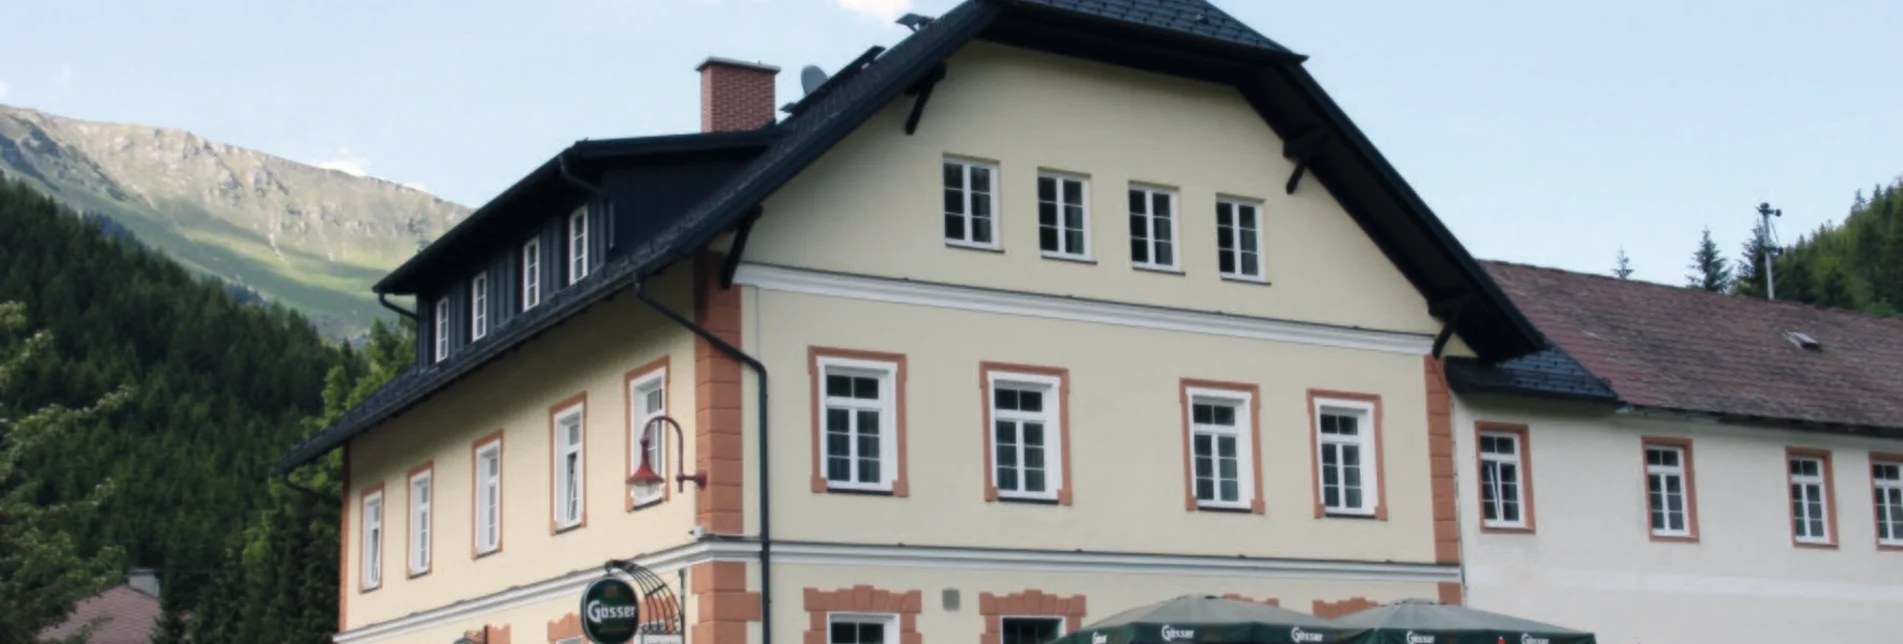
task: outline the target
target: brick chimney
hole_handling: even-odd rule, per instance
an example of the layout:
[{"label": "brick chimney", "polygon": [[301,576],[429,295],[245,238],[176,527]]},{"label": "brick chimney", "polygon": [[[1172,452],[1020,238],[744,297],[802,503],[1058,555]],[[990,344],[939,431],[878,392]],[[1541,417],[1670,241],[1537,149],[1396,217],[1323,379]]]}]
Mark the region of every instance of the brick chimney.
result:
[{"label": "brick chimney", "polygon": [[701,110],[702,132],[713,132],[757,129],[774,120],[776,111],[774,79],[780,68],[756,62],[749,62],[710,56],[695,69],[701,74],[702,103]]}]

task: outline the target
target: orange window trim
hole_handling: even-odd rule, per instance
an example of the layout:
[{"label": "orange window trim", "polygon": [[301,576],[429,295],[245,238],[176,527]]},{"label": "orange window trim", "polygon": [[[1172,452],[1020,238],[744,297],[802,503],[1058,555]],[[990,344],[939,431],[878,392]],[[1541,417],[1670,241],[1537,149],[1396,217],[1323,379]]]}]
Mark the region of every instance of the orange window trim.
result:
[{"label": "orange window trim", "polygon": [[[1476,421],[1474,435],[1476,499],[1480,504],[1476,517],[1480,522],[1480,528],[1483,533],[1512,534],[1532,534],[1536,532],[1536,519],[1529,429],[1527,425],[1482,421]],[[1480,473],[1484,465],[1484,459],[1480,450],[1481,436],[1486,433],[1515,434],[1518,444],[1517,454],[1518,460],[1517,466],[1520,474],[1520,501],[1524,527],[1488,526],[1484,518],[1484,498],[1481,488],[1483,479]]]},{"label": "orange window trim", "polygon": [[1085,595],[1079,594],[1067,597],[1045,592],[1038,589],[1030,589],[1021,592],[1001,595],[982,591],[979,596],[980,613],[985,621],[985,630],[981,635],[980,644],[1002,644],[1002,619],[1009,617],[1056,617],[1062,619],[1065,633],[1075,632],[1083,628],[1083,621],[1087,613],[1087,600]]},{"label": "orange window trim", "polygon": [[824,434],[821,413],[824,402],[824,378],[819,365],[821,358],[834,358],[892,363],[895,367],[892,375],[895,394],[894,409],[896,463],[891,495],[897,497],[909,497],[907,458],[907,358],[906,354],[816,346],[809,346],[808,359],[810,389],[811,457],[812,472],[811,489],[813,493],[825,493],[831,490],[825,477],[823,447]]},{"label": "orange window trim", "polygon": [[[388,561],[387,542],[388,525],[387,516],[388,496],[382,495],[379,506],[379,517],[380,531],[376,544],[381,555],[381,559],[378,563],[377,585],[365,587],[361,572],[363,565],[356,566],[359,572],[359,593],[368,593],[380,589],[384,584]],[[362,508],[369,497],[383,494],[385,486],[382,482],[367,487],[360,493],[357,507]],[[343,538],[360,541],[364,538],[362,534],[345,534]],[[367,525],[367,516],[360,518],[360,526]],[[360,558],[367,557],[368,549],[358,554]]]},{"label": "orange window trim", "polygon": [[1381,396],[1374,394],[1321,389],[1308,389],[1307,394],[1309,425],[1307,430],[1311,444],[1309,452],[1311,463],[1310,480],[1315,518],[1323,518],[1328,516],[1354,518],[1362,515],[1344,514],[1329,514],[1323,503],[1319,456],[1319,440],[1320,428],[1317,401],[1325,399],[1336,399],[1368,403],[1372,408],[1373,439],[1371,446],[1373,451],[1376,479],[1374,520],[1384,520],[1388,519],[1388,506],[1385,495],[1387,480],[1384,455],[1383,408]]},{"label": "orange window trim", "polygon": [[[1642,437],[1642,447],[1640,456],[1642,479],[1641,491],[1644,496],[1647,515],[1645,519],[1646,531],[1651,541],[1661,542],[1699,543],[1699,531],[1695,475],[1692,440],[1683,437]],[[1653,509],[1649,492],[1649,476],[1646,449],[1653,446],[1679,448],[1683,453],[1684,485],[1686,505],[1687,536],[1658,535],[1651,527],[1650,514]]]},{"label": "orange window trim", "polygon": [[1795,496],[1790,494],[1794,476],[1790,473],[1790,460],[1797,458],[1814,458],[1820,461],[1820,474],[1823,480],[1827,538],[1825,542],[1802,542],[1797,539],[1794,513],[1788,516],[1792,543],[1794,547],[1820,549],[1838,549],[1839,537],[1837,516],[1838,511],[1832,453],[1825,449],[1787,446],[1784,468],[1787,474],[1787,512],[1795,512]]},{"label": "orange window trim", "polygon": [[[559,534],[585,527],[588,521],[588,512],[586,476],[590,469],[587,463],[588,459],[587,438],[589,408],[587,404],[587,392],[583,391],[551,405],[548,410],[548,431],[550,451],[549,488],[549,526],[551,535]],[[558,469],[555,465],[559,448],[557,419],[560,414],[578,405],[582,406],[579,461],[583,477],[579,492],[580,517],[575,525],[560,528],[556,504],[558,485]]]},{"label": "orange window trim", "polygon": [[803,635],[805,642],[826,642],[830,624],[829,615],[834,612],[845,612],[898,615],[898,640],[887,644],[922,644],[922,637],[917,628],[917,618],[922,606],[922,590],[912,590],[901,592],[890,591],[863,584],[831,591],[823,591],[814,587],[804,587],[803,607],[809,614],[809,626]]},{"label": "orange window trim", "polygon": [[1252,497],[1249,511],[1254,514],[1265,514],[1266,508],[1263,491],[1260,428],[1261,402],[1260,388],[1258,384],[1187,378],[1179,380],[1179,399],[1182,436],[1186,511],[1212,510],[1217,512],[1223,509],[1201,507],[1195,495],[1192,412],[1189,390],[1193,388],[1225,391],[1248,396],[1249,402],[1246,411],[1250,444],[1249,455],[1253,481],[1250,491]]},{"label": "orange window trim", "polygon": [[[633,387],[636,382],[647,378],[658,370],[663,372],[661,387],[663,392],[663,406],[667,416],[672,416],[673,370],[669,368],[669,356],[663,356],[627,372],[624,376],[623,389],[627,430],[625,434],[627,444],[624,453],[626,467],[624,480],[631,480],[639,464],[633,455],[639,445],[638,429],[645,433],[646,427],[636,428],[635,423],[635,413],[645,402],[635,398]],[[663,493],[659,499],[638,505],[634,500],[631,484],[627,485],[626,510],[632,512],[638,508],[664,503],[671,499],[672,486],[665,483],[660,487]],[[666,442],[672,440],[684,440],[684,437],[669,436],[663,427],[663,443],[662,458],[664,462],[669,451],[665,448]],[[658,471],[665,471],[664,463],[654,465]]]},{"label": "orange window trim", "polygon": [[[1903,453],[1876,452],[1872,451],[1868,456],[1871,467],[1881,464],[1896,464],[1903,467]],[[1876,542],[1878,551],[1886,551],[1903,552],[1903,545],[1894,545],[1882,543],[1880,529],[1875,529],[1872,536]],[[1873,470],[1871,470],[1871,483],[1873,520],[1881,520],[1877,507],[1877,489]]]},{"label": "orange window trim", "polygon": [[[435,522],[437,511],[435,479],[433,473],[434,461],[431,459],[409,470],[405,478],[406,500],[406,515],[405,519],[406,531],[404,562],[404,568],[409,578],[423,577],[433,571],[433,565],[437,554],[435,544],[437,533]],[[420,573],[409,568],[410,546],[410,536],[416,528],[411,522],[414,518],[416,502],[413,483],[419,474],[429,474],[431,505],[427,526],[428,542],[425,547],[429,557],[425,567]]]},{"label": "orange window trim", "polygon": [[[505,511],[505,499],[502,493],[506,472],[504,465],[505,444],[503,442],[504,430],[499,429],[474,440],[471,445],[471,512],[471,560],[503,551],[503,538],[506,534],[506,524],[503,520]],[[492,443],[496,444],[498,465],[498,488],[497,511],[498,531],[496,549],[488,553],[481,552],[479,536],[480,532],[480,452]]]},{"label": "orange window trim", "polygon": [[[1059,444],[1058,455],[1061,472],[1057,494],[1057,504],[1071,506],[1073,495],[1070,454],[1070,371],[1066,368],[988,361],[979,363],[979,382],[982,425],[980,433],[983,466],[984,500],[990,502],[1001,501],[995,482],[992,439],[993,433],[991,411],[993,394],[989,377],[994,373],[1018,373],[1056,378],[1059,382],[1057,394],[1059,409]],[[1025,500],[1005,498],[1005,501],[1020,502]]]},{"label": "orange window trim", "polygon": [[579,617],[575,612],[569,612],[559,619],[547,621],[547,639],[550,644],[566,639],[583,637],[583,632]]}]

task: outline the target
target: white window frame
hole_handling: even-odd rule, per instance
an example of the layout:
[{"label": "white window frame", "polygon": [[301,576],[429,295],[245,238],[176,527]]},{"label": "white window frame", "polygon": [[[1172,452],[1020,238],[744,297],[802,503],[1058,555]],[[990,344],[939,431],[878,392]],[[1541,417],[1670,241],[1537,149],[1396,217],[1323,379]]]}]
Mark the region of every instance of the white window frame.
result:
[{"label": "white window frame", "polygon": [[427,573],[431,570],[432,506],[434,500],[433,479],[433,470],[427,469],[409,477],[408,490],[410,506],[408,563],[410,575],[415,576]]},{"label": "white window frame", "polygon": [[[1327,515],[1377,516],[1380,502],[1380,475],[1378,462],[1374,405],[1368,401],[1318,398],[1314,403],[1314,425],[1310,430],[1316,438],[1316,481],[1317,499]],[[1358,448],[1358,466],[1361,470],[1360,493],[1362,504],[1358,506],[1347,506],[1346,482],[1341,472],[1337,472],[1338,485],[1343,491],[1335,505],[1327,504],[1325,479],[1326,461],[1323,455],[1330,446],[1345,446],[1352,446]],[[1352,438],[1322,433],[1322,419],[1327,415],[1356,415],[1357,434]],[[1338,456],[1336,468],[1346,471]]]},{"label": "white window frame", "polygon": [[[1258,282],[1265,281],[1265,263],[1262,201],[1232,197],[1222,197],[1217,200],[1217,211],[1216,215],[1218,266],[1219,275],[1225,279]],[[1244,233],[1240,224],[1241,213],[1244,208],[1253,211],[1254,227],[1253,233],[1246,233],[1254,239],[1255,273],[1242,272],[1244,251],[1242,243]],[[1225,227],[1221,222],[1220,209],[1224,206],[1229,206],[1231,214],[1231,224],[1225,228],[1231,228],[1232,249],[1221,249],[1221,234]],[[1221,270],[1221,260],[1222,256],[1227,256],[1236,270],[1228,271]]]},{"label": "white window frame", "polygon": [[897,614],[885,613],[829,612],[827,616],[827,629],[825,639],[825,644],[834,644],[831,639],[832,626],[836,623],[843,622],[857,624],[875,624],[881,626],[883,631],[881,641],[885,644],[901,644],[899,640],[898,618]]},{"label": "white window frame", "polygon": [[450,297],[446,295],[437,300],[434,307],[434,362],[442,362],[449,357],[451,343],[451,326]]},{"label": "white window frame", "polygon": [[[1256,488],[1255,476],[1256,448],[1253,444],[1252,420],[1254,416],[1253,394],[1246,391],[1193,387],[1185,390],[1189,404],[1183,411],[1187,425],[1190,429],[1190,463],[1191,493],[1199,508],[1210,508],[1247,510],[1253,507]],[[1197,494],[1196,485],[1198,477],[1195,446],[1196,436],[1204,434],[1214,437],[1229,436],[1235,438],[1238,497],[1235,501],[1224,501],[1219,498],[1203,499]],[[1235,425],[1230,427],[1195,422],[1194,408],[1200,404],[1235,408]],[[1214,464],[1217,457],[1212,437],[1212,466],[1217,468],[1210,475],[1216,486],[1214,493],[1220,497],[1219,467]]]},{"label": "white window frame", "polygon": [[[1646,522],[1651,535],[1663,537],[1686,538],[1692,535],[1691,496],[1690,482],[1686,465],[1688,454],[1683,446],[1673,444],[1649,443],[1644,445],[1647,480],[1646,485],[1647,511]],[[1680,484],[1678,488],[1681,501],[1678,512],[1681,516],[1684,528],[1675,530],[1670,527],[1673,512],[1669,503],[1669,493],[1666,483],[1669,477],[1676,477]],[[1665,506],[1657,509],[1664,515],[1665,525],[1661,527],[1652,525],[1651,514],[1655,508],[1651,505],[1652,485],[1654,478],[1659,479],[1660,501]],[[1650,454],[1655,450],[1677,454],[1677,466],[1651,464]]]},{"label": "white window frame", "polygon": [[[561,531],[580,526],[585,518],[586,486],[585,455],[586,431],[585,401],[554,412],[555,438],[552,453],[553,482],[552,499],[556,530]],[[568,484],[571,474],[564,468],[569,456],[574,456],[574,468],[572,474],[572,485]],[[577,428],[574,442],[568,442],[570,422]]]},{"label": "white window frame", "polygon": [[[1140,237],[1135,230],[1131,232],[1131,241],[1141,241],[1145,246],[1147,260],[1140,261],[1132,254],[1130,259],[1133,267],[1143,269],[1176,272],[1180,272],[1181,254],[1180,220],[1182,215],[1177,191],[1172,188],[1132,182],[1128,187],[1125,203],[1127,209],[1129,193],[1141,192],[1145,194],[1143,212],[1129,212],[1129,217],[1143,217],[1145,229]],[[1166,196],[1169,207],[1169,213],[1166,220],[1169,240],[1160,242],[1158,222],[1160,218],[1155,214],[1154,204],[1156,195]],[[1157,262],[1158,249],[1166,243],[1169,248],[1170,262]]]},{"label": "white window frame", "polygon": [[[1887,527],[1903,520],[1903,489],[1903,464],[1895,461],[1872,460],[1873,499],[1878,523],[1876,532],[1879,545],[1890,547],[1903,547],[1903,527],[1893,531],[1888,537],[1883,536]],[[1896,478],[1881,478],[1877,475],[1878,467],[1895,468]],[[1892,494],[1898,498],[1896,503],[1889,503]],[[1889,518],[1888,524],[1883,520]]]},{"label": "white window frame", "polygon": [[[474,516],[475,551],[478,556],[495,552],[500,549],[502,528],[501,517],[503,509],[502,482],[503,469],[502,450],[502,440],[498,438],[477,447],[475,452],[476,506]],[[485,473],[483,468],[484,462],[492,459],[495,464],[493,473]],[[485,498],[493,498],[493,504],[484,504]]]},{"label": "white window frame", "polygon": [[470,282],[470,308],[471,340],[478,340],[486,336],[488,332],[488,276],[486,271],[477,274]]},{"label": "white window frame", "polygon": [[568,219],[569,273],[568,284],[573,284],[585,278],[589,272],[589,235],[588,206],[584,204],[571,214]]},{"label": "white window frame", "polygon": [[[899,364],[892,362],[823,356],[818,359],[820,406],[821,474],[830,489],[891,492],[897,479],[897,401],[898,393],[896,379]],[[835,406],[853,410],[875,410],[879,412],[879,480],[872,482],[858,482],[858,440],[849,441],[850,481],[837,481],[830,479],[830,457],[826,410]],[[873,403],[858,399],[830,397],[826,390],[826,377],[836,372],[846,375],[876,378],[879,383],[879,400]],[[858,416],[855,412],[851,417],[856,424]]]},{"label": "white window frame", "polygon": [[[640,438],[644,431],[651,437],[647,453],[650,465],[655,473],[666,479],[665,445],[667,437],[666,426],[648,426],[651,421],[667,413],[667,367],[661,367],[629,383],[629,412],[630,416],[629,453],[630,463],[637,468],[642,461]],[[665,500],[665,484],[647,496],[638,496],[640,490],[630,488],[630,500],[636,508]],[[659,408],[648,408],[650,397],[658,394]]]},{"label": "white window frame", "polygon": [[542,268],[540,235],[530,239],[522,248],[522,310],[526,311],[538,305],[541,300],[541,274]]},{"label": "white window frame", "polygon": [[382,489],[362,497],[359,507],[363,518],[361,532],[360,583],[362,590],[372,590],[380,587],[382,582],[384,523],[384,494]]},{"label": "white window frame", "polygon": [[[993,456],[992,467],[988,475],[1000,498],[1056,501],[1063,486],[1064,454],[1063,400],[1061,379],[1053,376],[1003,371],[987,371],[986,403],[989,408],[992,421],[991,426],[985,428],[987,444]],[[1024,461],[1026,453],[1023,435],[1023,422],[1042,423],[1044,430],[1045,490],[1040,492],[1024,490]],[[996,426],[999,421],[1015,422],[1017,427],[1016,461],[1019,471],[1017,489],[1008,489],[1000,485],[998,473],[1003,466],[998,457]],[[996,404],[996,392],[1001,388],[1038,391],[1043,401],[1041,412],[1032,412],[999,409]]]},{"label": "white window frame", "polygon": [[584,644],[582,638],[578,637],[569,637],[571,638],[566,638],[555,640],[552,644]]},{"label": "white window frame", "polygon": [[[1794,541],[1805,544],[1827,545],[1834,543],[1829,521],[1832,510],[1829,489],[1826,483],[1830,461],[1823,457],[1809,454],[1793,454],[1787,458],[1786,466],[1792,494],[1790,510]],[[1807,512],[1811,504],[1808,498],[1797,495],[1799,485],[1805,487],[1807,493],[1814,489],[1819,510],[1817,522],[1822,533],[1817,535],[1806,534],[1798,530],[1799,520],[1798,512],[1801,506]],[[1789,470],[1799,462],[1808,462],[1817,466],[1817,475],[1802,475]],[[1805,525],[1809,523],[1806,513]]]},{"label": "white window frame", "polygon": [[1000,644],[1002,644],[1002,638],[1005,631],[1005,623],[1014,620],[1030,620],[1050,622],[1054,622],[1057,626],[1054,638],[1060,638],[1069,633],[1067,620],[1064,616],[1056,615],[1038,615],[1008,614],[999,616],[999,624]]},{"label": "white window frame", "polygon": [[[1037,188],[1039,247],[1042,257],[1057,259],[1089,261],[1091,257],[1091,213],[1089,176],[1052,170],[1041,170],[1037,175],[1038,184]],[[1075,182],[1080,213],[1080,248],[1066,248],[1065,198],[1072,193],[1066,186],[1067,182]],[[1043,230],[1054,227],[1057,233],[1058,250],[1043,248]],[[1054,182],[1056,200],[1048,202],[1043,199],[1042,184],[1046,179]],[[1048,203],[1055,209],[1054,225],[1045,225],[1043,218],[1043,209]]]},{"label": "white window frame", "polygon": [[[1483,526],[1493,528],[1523,529],[1527,527],[1527,512],[1528,506],[1526,490],[1525,445],[1519,432],[1480,430],[1474,448],[1477,454],[1482,471],[1478,473],[1478,484],[1484,487],[1489,486],[1485,470],[1491,466],[1494,470],[1492,489],[1492,500],[1495,518],[1487,519],[1487,496],[1481,496],[1480,514]],[[1518,518],[1510,521],[1503,518],[1505,505],[1502,495],[1504,487],[1499,472],[1501,465],[1511,465],[1514,471],[1512,483],[1515,487]],[[1509,455],[1485,452],[1482,447],[1486,439],[1505,440],[1512,444],[1513,454]]]},{"label": "white window frame", "polygon": [[[947,245],[990,250],[1001,249],[999,215],[1000,176],[997,164],[973,159],[947,156],[943,158],[940,170],[941,195],[938,202],[941,213],[939,220],[940,233]],[[984,194],[988,199],[988,214],[984,217],[989,223],[989,239],[981,242],[975,238],[973,222],[979,218],[972,214],[974,194]],[[985,169],[989,175],[988,192],[976,193],[971,188],[973,168]],[[963,218],[962,237],[944,236],[944,219],[955,216]],[[955,215],[944,208],[944,193],[957,189],[961,200],[961,213]],[[947,166],[959,166],[962,187],[954,188],[945,183],[944,172]]]}]

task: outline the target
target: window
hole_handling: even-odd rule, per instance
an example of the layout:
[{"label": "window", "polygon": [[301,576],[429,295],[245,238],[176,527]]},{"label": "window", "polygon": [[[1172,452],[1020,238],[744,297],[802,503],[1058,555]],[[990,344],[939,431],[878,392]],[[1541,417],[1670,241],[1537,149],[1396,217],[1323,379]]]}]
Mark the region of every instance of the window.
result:
[{"label": "window", "polygon": [[1222,277],[1249,280],[1261,280],[1263,276],[1261,261],[1261,223],[1259,217],[1259,205],[1251,202],[1231,199],[1224,199],[1217,202],[1217,236],[1219,272]]},{"label": "window", "polygon": [[541,295],[541,247],[539,237],[534,237],[522,247],[521,272],[522,277],[521,294],[522,309],[526,311],[540,303]]},{"label": "window", "polygon": [[994,187],[994,167],[980,163],[947,159],[943,164],[944,194],[944,233],[949,244],[996,248],[993,211]]},{"label": "window", "polygon": [[896,477],[896,434],[897,410],[894,377],[898,368],[895,363],[839,358],[820,358],[824,480],[831,489],[891,491]]},{"label": "window", "polygon": [[1482,426],[1477,433],[1476,449],[1478,453],[1481,517],[1483,529],[1512,530],[1531,530],[1532,526],[1526,464],[1526,428],[1519,426]]},{"label": "window", "polygon": [[1054,617],[1003,617],[1000,622],[1001,638],[1000,644],[1045,644],[1063,635],[1063,619]]},{"label": "window", "polygon": [[410,505],[409,528],[409,573],[413,576],[427,574],[431,570],[432,486],[432,470],[424,469],[411,475],[409,482],[409,499]]},{"label": "window", "polygon": [[501,544],[501,463],[502,441],[498,436],[479,443],[476,449],[475,483],[477,492],[475,498],[475,548],[477,556],[498,551]]},{"label": "window", "polygon": [[1681,539],[1695,539],[1695,522],[1690,471],[1690,441],[1677,441],[1667,442],[1662,439],[1652,439],[1645,443],[1647,501],[1651,534],[1656,538]]},{"label": "window", "polygon": [[1246,392],[1193,388],[1186,388],[1185,395],[1188,404],[1193,492],[1199,508],[1250,509],[1255,500],[1255,448],[1252,438],[1252,395]]},{"label": "window", "polygon": [[1903,547],[1903,464],[1896,462],[1882,462],[1873,460],[1872,470],[1878,539],[1880,546]]},{"label": "window", "polygon": [[450,312],[450,299],[446,296],[436,300],[434,316],[434,360],[439,363],[448,357],[450,348],[451,321]]},{"label": "window", "polygon": [[488,331],[488,313],[487,308],[488,296],[488,281],[486,273],[480,273],[471,282],[470,288],[471,298],[471,340],[482,339]]},{"label": "window", "polygon": [[382,550],[383,532],[383,501],[382,486],[378,485],[370,489],[362,498],[362,505],[361,584],[362,590],[370,590],[380,587],[383,554]]},{"label": "window", "polygon": [[828,644],[898,644],[898,639],[893,632],[894,618],[890,615],[855,615],[829,614],[828,619]]},{"label": "window", "polygon": [[1133,265],[1142,268],[1175,270],[1177,266],[1173,245],[1176,225],[1173,206],[1174,194],[1163,189],[1133,186],[1129,190],[1129,198],[1131,245],[1131,258]]},{"label": "window", "polygon": [[572,284],[586,277],[589,269],[589,232],[588,211],[587,206],[583,205],[570,215],[568,224],[569,244],[569,276],[568,283]]},{"label": "window", "polygon": [[[645,457],[655,473],[667,477],[664,443],[668,435],[664,425],[649,422],[666,413],[666,368],[662,367],[645,373],[630,382],[630,416],[629,456],[631,469],[638,468],[644,457],[640,440],[643,433],[649,438]],[[637,507],[662,500],[666,486],[662,485],[654,490],[630,490],[632,505]]]},{"label": "window", "polygon": [[553,517],[556,532],[583,524],[585,491],[583,450],[585,426],[584,403],[577,403],[561,408],[554,414],[553,427],[554,482]]},{"label": "window", "polygon": [[1063,479],[1062,440],[1061,382],[1058,377],[1016,373],[986,372],[990,397],[992,484],[999,498],[1058,500]]},{"label": "window", "polygon": [[1834,491],[1830,475],[1831,461],[1828,452],[1792,449],[1787,452],[1788,482],[1790,489],[1791,517],[1794,542],[1800,545],[1834,545]]},{"label": "window", "polygon": [[1378,468],[1374,466],[1376,445],[1373,406],[1366,402],[1345,400],[1325,400],[1315,402],[1316,434],[1318,449],[1320,504],[1325,514],[1362,515],[1372,516],[1377,514],[1378,500]]},{"label": "window", "polygon": [[1046,172],[1038,176],[1038,195],[1040,247],[1045,256],[1079,259],[1087,258],[1089,254],[1087,221],[1088,217],[1086,183],[1084,179],[1075,176]]}]

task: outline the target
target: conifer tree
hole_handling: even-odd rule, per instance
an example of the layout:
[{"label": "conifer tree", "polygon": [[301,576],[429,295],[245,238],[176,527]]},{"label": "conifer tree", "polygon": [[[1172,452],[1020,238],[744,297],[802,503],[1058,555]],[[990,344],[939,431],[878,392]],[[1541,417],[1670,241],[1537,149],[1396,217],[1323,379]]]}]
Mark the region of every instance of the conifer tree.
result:
[{"label": "conifer tree", "polygon": [[[1735,281],[1733,287],[1734,293],[1744,296],[1763,299],[1768,297],[1768,283],[1766,269],[1766,261],[1775,255],[1777,251],[1765,220],[1761,219],[1754,226],[1750,237],[1743,246],[1742,253],[1737,263]],[[1775,279],[1775,273],[1768,277]]]},{"label": "conifer tree", "polygon": [[1731,269],[1712,238],[1709,228],[1705,227],[1699,247],[1695,252],[1689,268],[1694,272],[1688,276],[1688,287],[1714,292],[1724,292],[1729,288],[1732,280]]},{"label": "conifer tree", "polygon": [[1612,275],[1622,280],[1629,278],[1633,271],[1630,265],[1629,259],[1622,246],[1618,251],[1615,261],[1615,267],[1611,270]]}]

